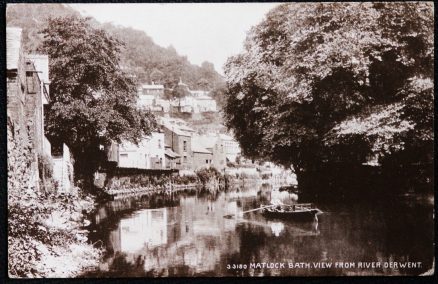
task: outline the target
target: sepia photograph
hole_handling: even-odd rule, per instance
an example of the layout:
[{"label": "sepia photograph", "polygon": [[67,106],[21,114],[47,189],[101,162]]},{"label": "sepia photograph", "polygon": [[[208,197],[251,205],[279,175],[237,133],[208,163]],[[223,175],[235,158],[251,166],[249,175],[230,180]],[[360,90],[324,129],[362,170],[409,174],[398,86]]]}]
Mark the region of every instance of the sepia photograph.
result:
[{"label": "sepia photograph", "polygon": [[433,276],[435,272],[434,211],[434,2],[329,2],[249,3],[96,3],[6,4],[6,13],[7,191],[7,268],[8,278],[98,278],[360,276]]}]

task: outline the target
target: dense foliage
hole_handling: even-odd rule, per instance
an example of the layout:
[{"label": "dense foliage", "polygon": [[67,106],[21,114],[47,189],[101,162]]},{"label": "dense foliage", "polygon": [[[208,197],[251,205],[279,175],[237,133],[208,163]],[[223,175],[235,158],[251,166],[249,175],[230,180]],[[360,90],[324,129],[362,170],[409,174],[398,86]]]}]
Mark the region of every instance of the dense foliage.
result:
[{"label": "dense foliage", "polygon": [[[99,252],[86,243],[84,234],[79,229],[83,220],[82,210],[89,211],[92,207],[93,203],[90,197],[86,197],[77,190],[73,190],[67,194],[59,191],[52,177],[53,170],[49,162],[41,156],[38,160],[40,165],[36,169],[35,160],[35,152],[32,141],[25,129],[19,129],[8,123],[8,256],[8,271],[10,277],[69,277],[74,270],[78,271],[88,265],[90,258],[94,261],[99,257]],[[70,251],[72,246],[81,247],[89,252],[85,254]],[[59,256],[69,262],[67,267],[51,260],[60,261]],[[35,177],[38,173],[41,182],[39,189]]]},{"label": "dense foliage", "polygon": [[225,70],[228,87],[226,110],[227,126],[234,130],[245,155],[256,158],[267,158],[284,165],[294,167],[300,180],[301,173],[314,170],[324,164],[337,162],[359,165],[376,159],[382,162],[386,158],[403,153],[407,158],[398,162],[409,164],[416,162],[431,163],[433,136],[432,128],[433,88],[433,7],[430,3],[295,3],[281,5],[269,12],[265,20],[250,31],[246,40],[244,52],[229,59]]},{"label": "dense foliage", "polygon": [[72,150],[76,163],[76,171],[79,175],[92,173],[98,165],[103,153],[99,152],[99,146],[108,144],[112,141],[120,141],[124,139],[137,142],[154,128],[155,122],[154,117],[149,113],[139,111],[136,107],[136,91],[135,84],[119,67],[121,43],[102,30],[93,28],[86,19],[74,17],[50,18],[47,28],[43,30],[44,38],[40,50],[49,55],[51,84],[50,89],[50,103],[46,113],[46,131],[52,143],[57,144],[65,142]]}]

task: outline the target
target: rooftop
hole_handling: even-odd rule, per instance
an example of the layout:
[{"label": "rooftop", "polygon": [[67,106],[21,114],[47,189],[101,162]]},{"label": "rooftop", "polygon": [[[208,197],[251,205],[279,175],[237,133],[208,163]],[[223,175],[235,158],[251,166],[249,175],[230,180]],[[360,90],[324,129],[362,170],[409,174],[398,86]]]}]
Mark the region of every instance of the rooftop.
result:
[{"label": "rooftop", "polygon": [[146,84],[144,84],[140,87],[143,89],[163,89],[164,91],[164,87],[163,85],[159,85],[151,84],[153,85]]},{"label": "rooftop", "polygon": [[214,135],[197,135],[192,138],[192,144],[194,140],[205,148],[214,148],[215,145],[218,139],[218,137]]},{"label": "rooftop", "polygon": [[170,149],[165,149],[165,155],[166,155],[172,158],[180,157],[181,156]]},{"label": "rooftop", "polygon": [[188,125],[187,121],[184,120],[179,118],[169,118],[161,117],[160,120],[162,125],[166,126],[170,129],[172,129],[172,127],[176,129],[177,128],[182,131],[191,132],[195,132],[195,130]]},{"label": "rooftop", "polygon": [[205,95],[201,95],[203,96],[199,96],[195,99],[200,100],[213,100],[213,98],[209,96]]},{"label": "rooftop", "polygon": [[201,153],[211,154],[213,152],[211,152],[205,148],[204,147],[199,139],[192,139],[191,144],[191,146],[192,152]]},{"label": "rooftop", "polygon": [[226,134],[219,134],[220,139],[229,141],[233,141],[234,139],[234,138]]},{"label": "rooftop", "polygon": [[187,136],[190,137],[191,135],[191,133],[182,128],[178,125],[169,123],[165,121],[162,121],[162,125],[168,129],[169,130],[173,132],[177,135],[183,136]]},{"label": "rooftop", "polygon": [[49,83],[49,59],[48,55],[34,54],[30,54],[26,56],[27,58],[28,59],[34,63],[36,71],[40,71],[39,76],[44,83]]}]

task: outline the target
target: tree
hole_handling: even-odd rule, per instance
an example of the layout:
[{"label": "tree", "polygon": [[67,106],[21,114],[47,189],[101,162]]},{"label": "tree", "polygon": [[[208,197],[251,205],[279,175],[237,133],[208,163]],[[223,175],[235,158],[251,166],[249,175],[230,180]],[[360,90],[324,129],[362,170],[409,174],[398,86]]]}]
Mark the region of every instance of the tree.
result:
[{"label": "tree", "polygon": [[219,82],[210,92],[211,97],[216,101],[218,106],[222,109],[224,107],[225,103],[226,95],[227,91],[226,84],[222,82]]},{"label": "tree", "polygon": [[[380,142],[397,144],[397,152],[409,149],[402,138],[412,127],[421,128],[428,134],[426,140],[431,141],[432,127],[430,119],[421,124],[433,104],[432,87],[426,90],[427,95],[408,87],[410,80],[431,80],[433,72],[433,6],[427,3],[296,3],[281,5],[269,12],[265,20],[251,30],[245,42],[244,52],[229,59],[225,67],[228,88],[225,115],[227,126],[233,129],[245,155],[254,158],[267,158],[286,166],[293,166],[297,173],[299,182],[307,172],[317,172],[321,165],[336,162],[360,165],[373,155],[391,155],[390,147]],[[410,108],[408,100],[415,101],[418,107],[427,105],[427,111],[420,112],[412,111],[418,115],[401,115]],[[386,109],[394,110],[395,121],[389,115],[380,120],[379,112],[385,113]],[[360,121],[363,125],[354,125],[354,121]],[[373,128],[373,133],[361,130]]]},{"label": "tree", "polygon": [[158,84],[163,84],[164,78],[164,73],[157,69],[154,69],[151,73],[149,77],[150,77],[150,79],[151,83]]},{"label": "tree", "polygon": [[47,28],[42,31],[44,38],[40,50],[48,54],[50,59],[49,65],[51,79],[50,92],[51,102],[46,113],[46,124],[47,134],[52,143],[66,143],[72,151],[75,161],[75,172],[78,178],[88,178],[99,165],[104,157],[104,153],[98,149],[100,145],[106,145],[112,141],[119,142],[123,140],[137,142],[152,130],[155,122],[153,116],[149,113],[144,113],[136,109],[136,91],[135,86],[131,79],[119,67],[121,42],[108,35],[105,31],[91,27],[87,19],[73,17],[55,18],[49,19]]},{"label": "tree", "polygon": [[[180,81],[173,89],[172,94],[172,98],[174,99],[178,99],[178,105],[180,109],[181,107],[181,99],[182,99],[190,95],[190,93],[187,85],[183,83]],[[181,111],[181,109],[178,110]]]},{"label": "tree", "polygon": [[198,80],[197,85],[196,83],[197,88],[201,88],[200,89],[205,91],[209,90],[211,86],[209,81],[206,79],[204,78],[202,78]]}]

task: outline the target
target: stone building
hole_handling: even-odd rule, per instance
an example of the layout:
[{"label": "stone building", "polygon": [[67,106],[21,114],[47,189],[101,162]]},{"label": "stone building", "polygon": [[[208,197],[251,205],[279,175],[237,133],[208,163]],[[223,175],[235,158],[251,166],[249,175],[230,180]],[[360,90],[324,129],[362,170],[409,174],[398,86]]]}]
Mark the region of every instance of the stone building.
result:
[{"label": "stone building", "polygon": [[198,170],[202,168],[210,168],[212,164],[213,158],[213,153],[204,147],[202,145],[199,140],[200,139],[192,139],[192,146],[191,144],[192,150],[192,169],[194,170]]},{"label": "stone building", "polygon": [[30,66],[32,63],[36,73],[34,76],[34,81],[39,80],[40,94],[36,100],[35,106],[38,114],[37,116],[39,120],[37,124],[38,142],[38,151],[48,156],[51,156],[51,145],[44,133],[44,111],[50,100],[49,85],[49,59],[47,55],[31,54],[26,56],[27,62]]},{"label": "stone building", "polygon": [[[26,139],[31,142],[32,147],[31,156],[31,173],[30,182],[34,187],[39,188],[39,166],[41,157],[46,156],[48,161],[53,162],[53,177],[58,183],[60,190],[68,191],[71,187],[73,182],[73,172],[69,148],[64,144],[55,146],[55,150],[45,135],[44,128],[44,106],[50,102],[49,91],[49,59],[47,55],[26,55],[23,50],[22,36],[22,32],[21,28],[8,27],[6,31],[7,55],[7,116],[16,129],[21,129],[20,133],[22,137],[14,137],[14,139]],[[56,157],[51,156],[53,152]]]},{"label": "stone building", "polygon": [[191,142],[191,138],[194,132],[194,130],[187,126],[185,122],[179,119],[165,118],[161,118],[160,122],[164,130],[165,140],[165,144],[170,146],[171,150],[181,156],[176,158],[176,169],[191,170],[193,165],[192,157],[193,157]]},{"label": "stone building", "polygon": [[31,173],[31,181],[37,188],[39,187],[38,162],[39,156],[51,150],[45,150],[45,146],[50,148],[44,135],[44,116],[43,111],[44,105],[49,102],[48,89],[43,80],[33,61],[24,54],[22,46],[22,30],[19,28],[7,28],[6,38],[7,50],[7,116],[17,129],[21,129],[21,139],[30,140],[32,146]]},{"label": "stone building", "polygon": [[195,143],[199,144],[203,148],[210,152],[212,156],[211,159],[210,166],[211,166],[221,171],[226,167],[226,157],[225,152],[223,148],[221,148],[221,141],[217,134],[204,134],[202,135],[195,135],[192,139]]}]

